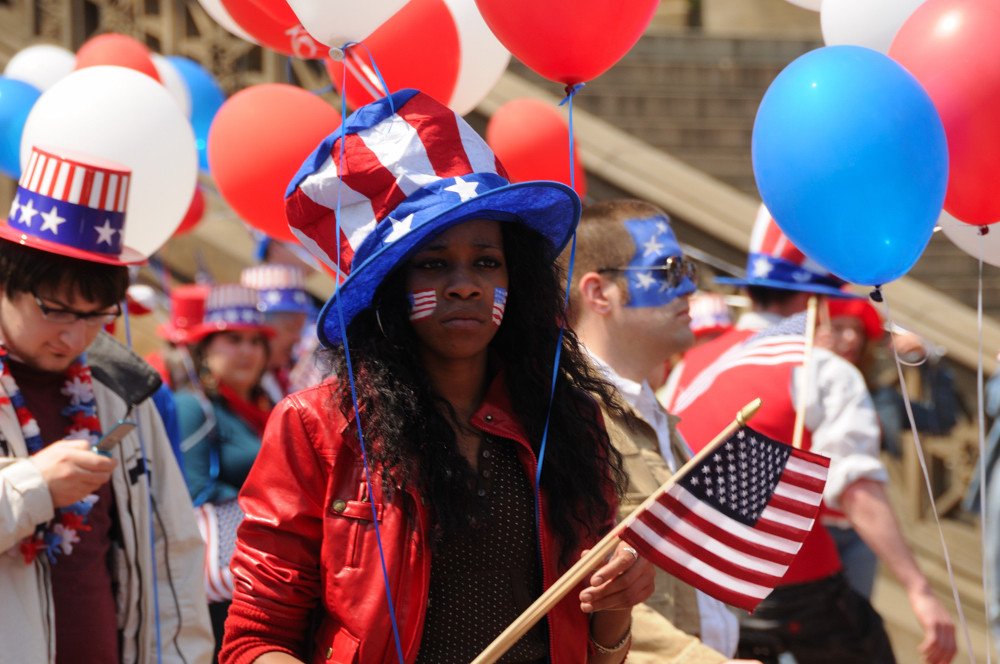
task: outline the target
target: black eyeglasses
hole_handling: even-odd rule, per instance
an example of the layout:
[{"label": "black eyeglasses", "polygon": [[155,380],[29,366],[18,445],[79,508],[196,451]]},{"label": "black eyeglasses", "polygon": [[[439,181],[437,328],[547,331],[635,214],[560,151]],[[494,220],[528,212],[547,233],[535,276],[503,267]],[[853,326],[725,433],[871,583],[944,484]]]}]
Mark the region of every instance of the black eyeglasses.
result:
[{"label": "black eyeglasses", "polygon": [[49,322],[60,324],[70,324],[82,319],[88,326],[105,326],[115,321],[122,314],[121,305],[116,303],[114,312],[81,312],[70,309],[60,308],[52,308],[43,303],[40,297],[36,293],[31,292],[42,314],[43,319]]},{"label": "black eyeglasses", "polygon": [[669,257],[660,265],[645,267],[638,266],[608,267],[598,269],[597,273],[612,272],[624,272],[633,271],[653,273],[671,288],[679,287],[685,278],[695,281],[697,274],[697,268],[696,264],[684,258],[678,257]]}]

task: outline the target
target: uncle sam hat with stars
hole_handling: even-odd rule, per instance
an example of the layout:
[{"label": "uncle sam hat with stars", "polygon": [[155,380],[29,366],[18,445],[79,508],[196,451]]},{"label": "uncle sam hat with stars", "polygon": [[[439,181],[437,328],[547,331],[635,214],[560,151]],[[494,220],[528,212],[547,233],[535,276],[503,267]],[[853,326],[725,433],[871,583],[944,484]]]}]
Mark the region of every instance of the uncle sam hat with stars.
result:
[{"label": "uncle sam hat with stars", "polygon": [[540,233],[551,244],[549,258],[553,261],[572,235],[580,215],[580,200],[572,189],[560,183],[544,181],[510,183],[505,170],[486,143],[458,114],[422,92],[410,89],[400,91],[358,109],[310,155],[290,183],[286,195],[286,215],[292,232],[312,254],[339,273],[340,285],[320,312],[317,329],[320,340],[330,347],[341,343],[338,307],[346,324],[370,304],[383,279],[428,240],[464,220],[483,219],[521,223]]},{"label": "uncle sam hat with stars", "polygon": [[123,245],[131,170],[127,166],[105,159],[64,150],[34,146],[19,182],[6,224],[0,224],[0,237],[28,247],[77,259],[115,265],[145,262],[144,254]]}]

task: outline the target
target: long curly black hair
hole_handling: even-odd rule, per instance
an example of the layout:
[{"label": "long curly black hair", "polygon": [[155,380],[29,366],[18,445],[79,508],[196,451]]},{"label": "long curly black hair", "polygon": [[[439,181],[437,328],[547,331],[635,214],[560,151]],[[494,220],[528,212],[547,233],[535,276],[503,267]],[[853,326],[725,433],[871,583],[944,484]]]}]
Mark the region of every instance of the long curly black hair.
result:
[{"label": "long curly black hair", "polygon": [[[380,286],[372,306],[358,314],[346,329],[369,463],[380,470],[385,490],[414,484],[435,514],[434,541],[466,531],[476,522],[478,501],[472,498],[472,469],[458,450],[455,431],[444,413],[455,414],[450,405],[434,392],[417,353],[418,340],[408,319],[403,269],[397,268]],[[540,485],[547,499],[549,520],[561,541],[564,556],[578,547],[580,530],[593,537],[610,512],[605,497],[613,492],[621,497],[627,482],[621,459],[599,422],[599,409],[592,394],[618,415],[623,414],[612,387],[592,369],[573,331],[565,329]],[[522,422],[537,455],[548,409],[554,361],[564,310],[564,280],[550,258],[554,248],[541,235],[518,223],[501,223],[509,278],[509,294],[503,321],[490,346],[491,355],[504,370],[513,409]],[[326,351],[338,384],[335,406],[353,423],[355,415],[343,345]]]}]

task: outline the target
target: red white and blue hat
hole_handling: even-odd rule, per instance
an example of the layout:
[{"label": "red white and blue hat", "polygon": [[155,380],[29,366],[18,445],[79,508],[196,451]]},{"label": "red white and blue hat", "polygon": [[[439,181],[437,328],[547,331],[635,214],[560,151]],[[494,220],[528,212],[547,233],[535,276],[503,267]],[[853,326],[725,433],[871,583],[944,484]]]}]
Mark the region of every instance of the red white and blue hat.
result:
[{"label": "red white and blue hat", "polygon": [[780,229],[763,203],[759,209],[752,231],[745,279],[721,277],[715,279],[716,283],[744,286],[757,286],[788,290],[810,292],[837,297],[848,296],[840,288],[846,283],[803,254]]},{"label": "red white and blue hat", "polygon": [[187,343],[195,343],[216,332],[233,331],[259,331],[271,338],[276,332],[266,324],[263,312],[258,309],[258,298],[256,290],[237,284],[220,284],[211,287],[206,299],[203,320],[191,329],[188,335]]},{"label": "red white and blue hat", "polygon": [[580,201],[574,191],[561,183],[544,181],[511,184],[506,172],[484,140],[458,114],[422,92],[404,89],[358,109],[310,155],[289,185],[286,195],[286,216],[293,233],[308,250],[345,279],[320,312],[317,334],[326,346],[341,343],[338,307],[346,324],[371,303],[375,291],[386,276],[429,239],[456,224],[477,218],[523,223],[549,240],[553,261],[571,237],[580,215]]},{"label": "red white and blue hat", "polygon": [[78,153],[34,146],[27,165],[19,180],[17,191],[5,225],[0,225],[0,237],[44,251],[83,260],[115,265],[121,265],[144,262],[145,256],[136,250],[122,246],[131,174],[130,168],[116,162]]},{"label": "red white and blue hat", "polygon": [[696,337],[709,334],[725,332],[734,327],[734,323],[731,311],[722,294],[711,292],[697,292],[688,300],[689,314],[691,318],[690,328]]},{"label": "red white and blue hat", "polygon": [[292,312],[313,313],[313,308],[311,299],[305,288],[304,270],[296,266],[276,263],[258,265],[245,268],[241,273],[241,284],[258,292],[258,308],[265,313]]}]

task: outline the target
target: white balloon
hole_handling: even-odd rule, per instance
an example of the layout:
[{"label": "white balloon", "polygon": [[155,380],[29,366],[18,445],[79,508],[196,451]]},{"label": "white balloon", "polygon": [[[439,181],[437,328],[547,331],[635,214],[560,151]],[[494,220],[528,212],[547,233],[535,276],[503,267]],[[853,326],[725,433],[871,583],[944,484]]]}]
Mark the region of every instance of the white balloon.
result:
[{"label": "white balloon", "polygon": [[994,224],[985,227],[988,232],[981,234],[981,227],[962,222],[946,212],[942,212],[938,222],[942,231],[957,247],[977,260],[982,256],[983,262],[1000,267],[1000,225]]},{"label": "white balloon", "polygon": [[172,235],[183,219],[192,200],[197,182],[198,158],[192,126],[164,86],[148,76],[128,68],[113,66],[93,66],[74,71],[41,95],[28,116],[21,139],[20,154],[22,168],[26,166],[31,147],[39,145],[72,150],[120,162],[132,169],[124,242],[147,257],[159,249]]},{"label": "white balloon", "polygon": [[464,115],[474,109],[492,88],[506,69],[510,59],[510,53],[496,38],[483,19],[474,0],[444,0],[451,13],[458,31],[460,58],[458,75],[453,93],[447,106],[460,115]]},{"label": "white balloon", "polygon": [[316,40],[333,48],[341,48],[349,42],[358,42],[367,37],[405,5],[408,0],[288,0],[289,5],[307,32]]},{"label": "white balloon", "polygon": [[28,83],[44,92],[56,82],[73,71],[75,64],[75,56],[71,51],[54,45],[41,44],[27,47],[19,51],[10,59],[3,73],[6,77]]},{"label": "white balloon", "polygon": [[244,40],[254,44],[259,44],[254,38],[237,24],[222,4],[220,0],[198,0],[202,7],[209,16],[230,33]]},{"label": "white balloon", "polygon": [[185,116],[190,120],[192,111],[192,101],[187,84],[182,76],[168,59],[156,53],[151,53],[151,58],[160,78],[161,82],[174,99]]},{"label": "white balloon", "polygon": [[866,47],[888,54],[889,48],[897,32],[906,20],[925,0],[824,0],[821,11],[821,27],[824,41],[827,46],[838,45],[854,45]]},{"label": "white balloon", "polygon": [[818,12],[821,10],[821,6],[825,0],[787,0],[789,3],[811,11]]}]

